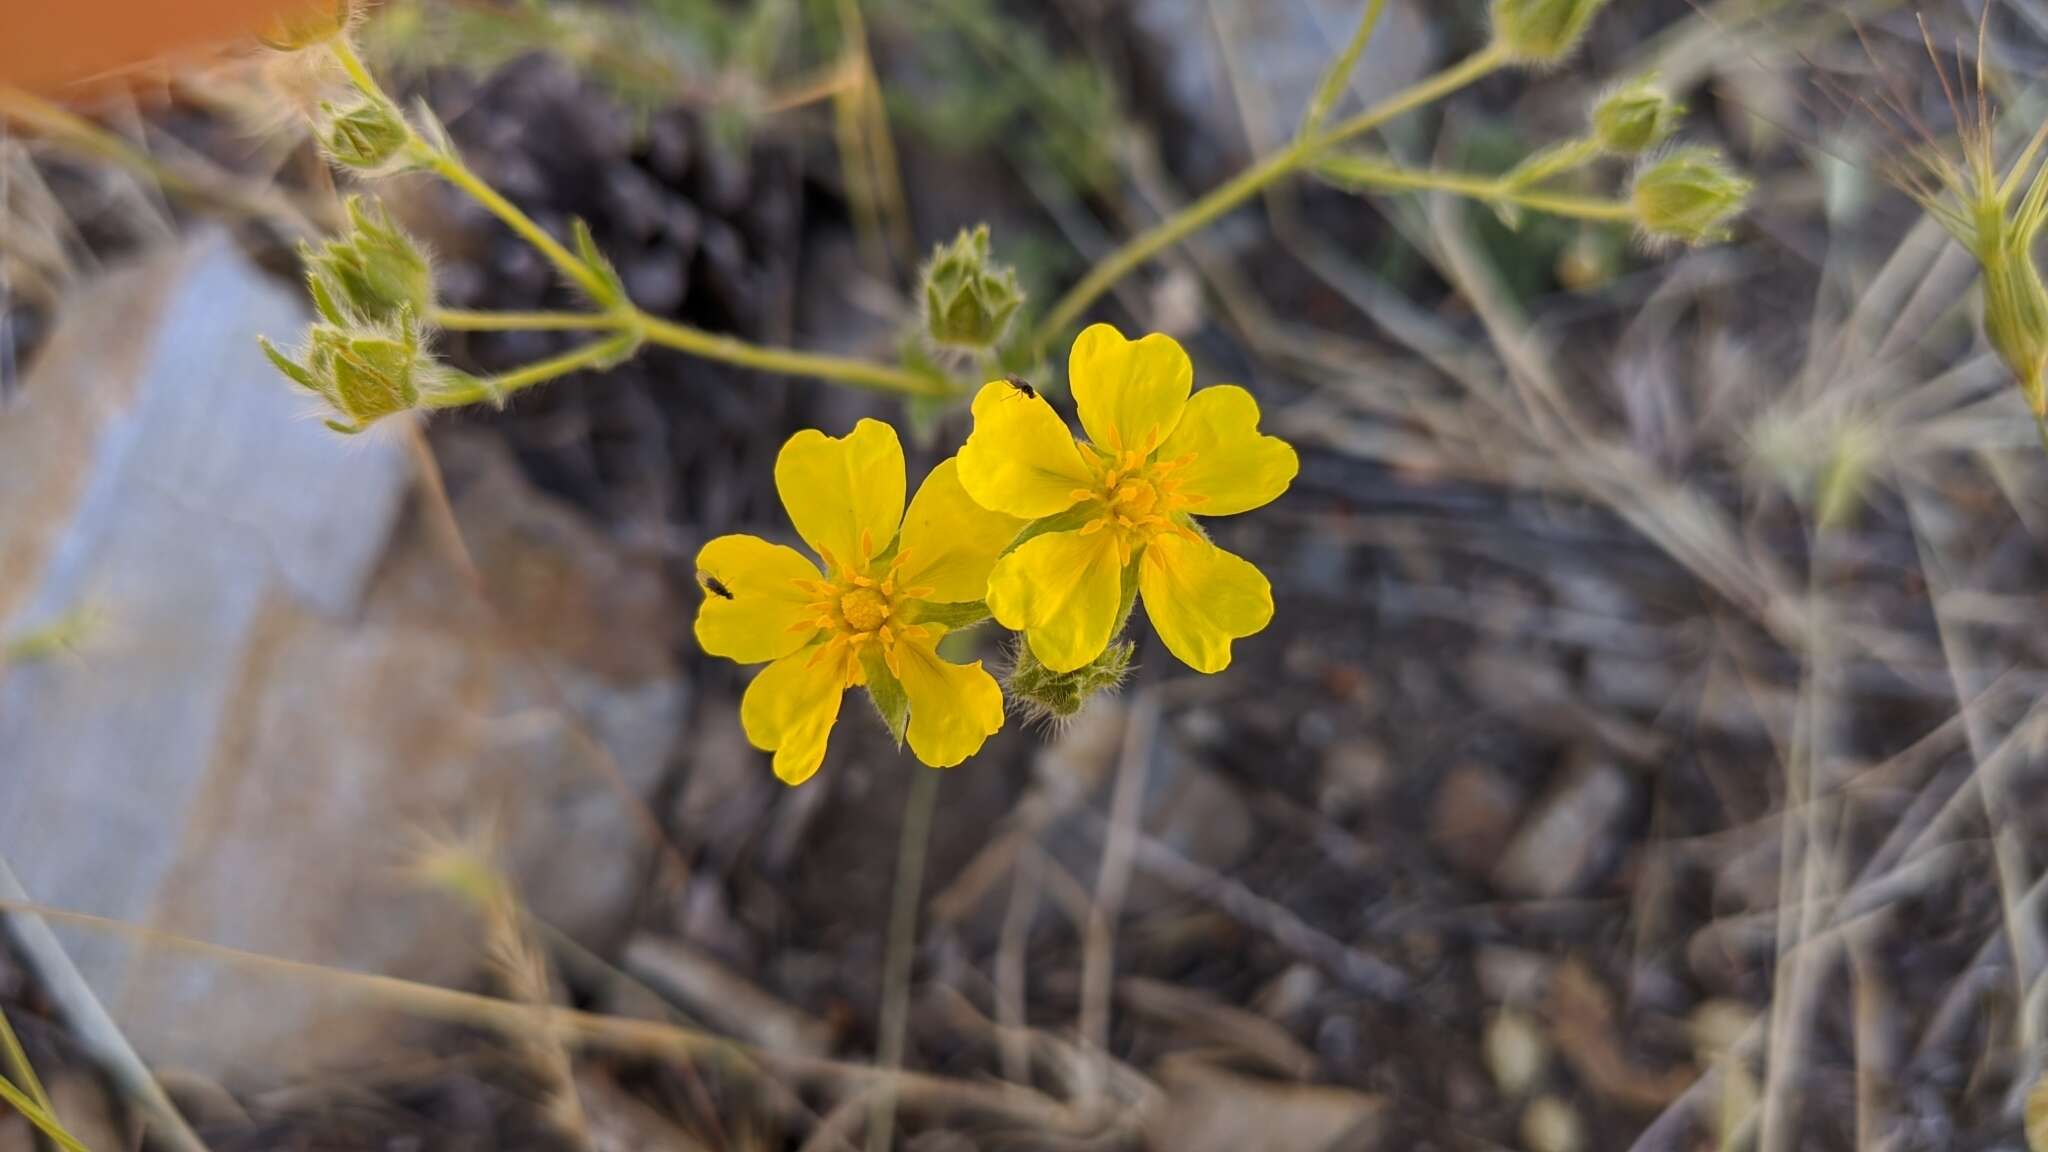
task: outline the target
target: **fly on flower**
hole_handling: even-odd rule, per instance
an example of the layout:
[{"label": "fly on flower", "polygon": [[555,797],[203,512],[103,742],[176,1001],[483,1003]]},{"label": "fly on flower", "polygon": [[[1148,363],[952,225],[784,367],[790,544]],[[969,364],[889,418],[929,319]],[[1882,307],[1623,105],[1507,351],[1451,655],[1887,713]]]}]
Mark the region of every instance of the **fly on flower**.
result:
[{"label": "fly on flower", "polygon": [[908,705],[902,732],[917,759],[937,768],[960,764],[1004,723],[1001,690],[979,661],[962,666],[941,658],[936,647],[960,605],[981,601],[995,559],[1022,528],[1022,521],[981,508],[963,490],[952,458],[935,467],[905,511],[905,463],[896,432],[886,424],[864,419],[843,439],[806,429],[785,443],[774,468],[777,490],[799,536],[823,562],[823,570],[795,549],[746,535],[727,535],[708,542],[696,557],[699,571],[714,571],[729,595],[704,598],[694,632],[704,652],[744,663],[768,663],[744,694],[740,719],[751,743],[773,752],[776,775],[793,786],[809,778],[820,764],[846,688],[867,686],[887,716],[894,701]]},{"label": "fly on flower", "polygon": [[1193,368],[1183,348],[1162,333],[1129,342],[1113,327],[1099,323],[1082,332],[1070,352],[1069,381],[1088,440],[1079,443],[1047,402],[998,381],[984,387],[973,404],[974,429],[958,456],[960,481],[974,500],[989,509],[1034,522],[989,573],[987,605],[1000,624],[1024,633],[1034,657],[1056,673],[1080,668],[1104,652],[1137,593],[1162,641],[1175,656],[1200,672],[1215,673],[1229,665],[1232,641],[1263,629],[1273,613],[1270,585],[1256,567],[1211,543],[1192,517],[1232,515],[1262,506],[1282,495],[1298,471],[1297,455],[1283,440],[1258,433],[1258,403],[1242,388],[1224,384],[1192,393]]}]

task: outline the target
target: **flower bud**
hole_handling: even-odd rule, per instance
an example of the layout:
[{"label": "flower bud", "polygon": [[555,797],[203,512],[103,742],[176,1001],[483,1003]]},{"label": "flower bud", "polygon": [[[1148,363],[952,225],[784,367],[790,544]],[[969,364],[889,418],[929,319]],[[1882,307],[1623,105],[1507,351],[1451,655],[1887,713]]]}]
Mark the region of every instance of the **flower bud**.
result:
[{"label": "flower bud", "polygon": [[412,134],[401,113],[386,101],[370,99],[344,109],[330,103],[323,103],[322,110],[326,123],[320,137],[322,147],[336,164],[360,170],[387,170],[399,158],[412,139]]},{"label": "flower bud", "polygon": [[1127,641],[1112,642],[1093,662],[1070,672],[1055,672],[1042,665],[1032,653],[1027,642],[1020,637],[1016,645],[1012,667],[1005,684],[1009,696],[1034,718],[1056,722],[1068,719],[1078,713],[1090,697],[1101,691],[1113,691],[1120,687],[1129,672],[1136,645]]},{"label": "flower bud", "polygon": [[1491,16],[1495,41],[1515,62],[1541,65],[1560,62],[1575,49],[1595,14],[1606,4],[1608,0],[1493,0]]},{"label": "flower bud", "polygon": [[392,323],[348,329],[327,324],[314,324],[301,360],[292,360],[265,340],[259,343],[276,368],[297,384],[327,401],[336,415],[327,421],[329,427],[346,434],[360,433],[378,419],[417,407],[421,397],[447,374],[423,346],[419,326],[409,311],[402,309]]},{"label": "flower bud", "polygon": [[1730,233],[1726,223],[1742,211],[1754,183],[1734,171],[1716,150],[1695,147],[1675,150],[1647,161],[1637,172],[1629,195],[1641,230],[1652,243],[1675,242],[1696,245],[1725,240]]},{"label": "flower bud", "polygon": [[430,313],[433,303],[432,273],[428,257],[417,243],[393,222],[381,206],[369,209],[363,199],[352,196],[347,202],[348,227],[343,234],[316,249],[302,245],[301,255],[307,269],[309,291],[322,318],[338,328],[395,321],[402,312],[416,317]]},{"label": "flower bud", "polygon": [[1013,269],[1006,265],[991,265],[989,231],[985,224],[970,231],[963,230],[952,244],[939,247],[922,272],[926,332],[938,345],[981,350],[999,343],[1024,299]]},{"label": "flower bud", "polygon": [[1640,81],[1607,93],[1595,106],[1590,118],[1593,133],[1601,148],[1610,153],[1625,155],[1640,154],[1661,143],[1674,131],[1685,109],[1652,84]]}]

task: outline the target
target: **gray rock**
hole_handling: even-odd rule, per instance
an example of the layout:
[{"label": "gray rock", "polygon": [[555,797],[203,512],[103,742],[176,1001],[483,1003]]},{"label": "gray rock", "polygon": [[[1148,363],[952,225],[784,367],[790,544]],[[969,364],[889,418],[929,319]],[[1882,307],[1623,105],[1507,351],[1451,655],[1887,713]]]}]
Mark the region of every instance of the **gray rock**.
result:
[{"label": "gray rock", "polygon": [[1541,801],[1520,827],[1491,874],[1494,885],[1505,893],[1523,897],[1552,899],[1580,893],[1591,880],[1629,801],[1629,781],[1621,769],[1606,760],[1583,761]]},{"label": "gray rock", "polygon": [[[86,604],[108,620],[84,654],[0,669],[0,847],[34,899],[268,955],[443,984],[473,979],[483,961],[467,910],[406,880],[405,867],[427,837],[489,828],[527,903],[552,924],[599,946],[622,935],[653,849],[628,794],[653,788],[683,716],[684,691],[669,661],[666,589],[657,572],[621,556],[572,513],[528,488],[498,452],[458,445],[445,462],[467,540],[496,607],[484,612],[420,515],[402,518],[410,478],[403,441],[384,430],[346,441],[321,427],[255,348],[257,333],[289,338],[305,323],[299,293],[260,274],[215,237],[113,277],[75,300],[18,405],[0,414],[0,631],[12,635]],[[405,1022],[302,980],[287,980],[63,926],[65,948],[143,1056],[238,1085],[379,1059]]]}]

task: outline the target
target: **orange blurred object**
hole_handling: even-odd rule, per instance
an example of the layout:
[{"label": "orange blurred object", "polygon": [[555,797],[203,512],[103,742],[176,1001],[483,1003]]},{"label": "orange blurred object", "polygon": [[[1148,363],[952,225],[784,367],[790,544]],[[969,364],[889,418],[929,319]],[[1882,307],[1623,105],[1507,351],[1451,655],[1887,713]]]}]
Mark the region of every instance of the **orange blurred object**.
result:
[{"label": "orange blurred object", "polygon": [[61,96],[76,86],[106,81],[139,64],[163,57],[176,57],[263,35],[284,18],[335,7],[332,0],[0,0],[0,84]]}]

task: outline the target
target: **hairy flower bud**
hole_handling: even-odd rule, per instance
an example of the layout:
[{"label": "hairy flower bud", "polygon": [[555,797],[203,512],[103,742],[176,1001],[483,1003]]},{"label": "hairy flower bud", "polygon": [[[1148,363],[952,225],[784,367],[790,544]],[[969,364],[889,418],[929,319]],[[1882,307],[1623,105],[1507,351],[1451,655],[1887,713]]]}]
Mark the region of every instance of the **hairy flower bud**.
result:
[{"label": "hairy flower bud", "polygon": [[368,171],[388,170],[399,160],[413,137],[399,110],[384,100],[368,99],[349,107],[341,107],[328,102],[322,105],[324,125],[319,137],[322,147],[335,163],[354,169]]},{"label": "hairy flower bud", "polygon": [[921,274],[926,332],[938,345],[979,350],[992,347],[1001,340],[1024,298],[1012,267],[990,263],[989,229],[984,224],[969,231],[964,229],[951,244],[939,246]]},{"label": "hairy flower bud", "polygon": [[1601,148],[1610,153],[1625,155],[1640,154],[1664,142],[1676,128],[1685,109],[1659,88],[1645,81],[1638,81],[1610,92],[1597,102],[1590,117],[1592,131]]},{"label": "hairy flower bud", "polygon": [[1722,241],[1729,235],[1728,222],[1742,211],[1755,184],[1734,171],[1717,151],[1703,147],[1676,149],[1646,162],[1634,177],[1629,196],[1642,232],[1653,243],[1681,243],[1693,245]]},{"label": "hairy flower bud", "polygon": [[423,394],[430,391],[448,375],[424,346],[420,327],[409,310],[402,309],[391,323],[349,329],[328,324],[314,324],[300,359],[292,359],[264,340],[259,343],[276,368],[294,382],[325,400],[336,414],[326,422],[332,429],[349,435],[361,432],[378,419],[417,407]]},{"label": "hairy flower bud", "polygon": [[301,255],[307,269],[309,291],[321,317],[334,326],[346,327],[395,321],[402,312],[417,317],[430,313],[434,301],[430,261],[421,247],[393,222],[381,206],[369,207],[364,199],[352,196],[347,202],[348,225],[345,232],[316,249],[302,244]]},{"label": "hairy flower bud", "polygon": [[1037,660],[1021,637],[1016,645],[1012,667],[1005,684],[1009,695],[1034,718],[1056,722],[1072,718],[1097,692],[1117,690],[1128,675],[1136,645],[1127,641],[1112,642],[1094,660],[1078,669],[1063,673],[1050,670]]},{"label": "hairy flower bud", "polygon": [[1560,62],[1577,47],[1591,21],[1608,0],[1492,0],[1491,17],[1495,41],[1515,62],[1542,65]]}]

